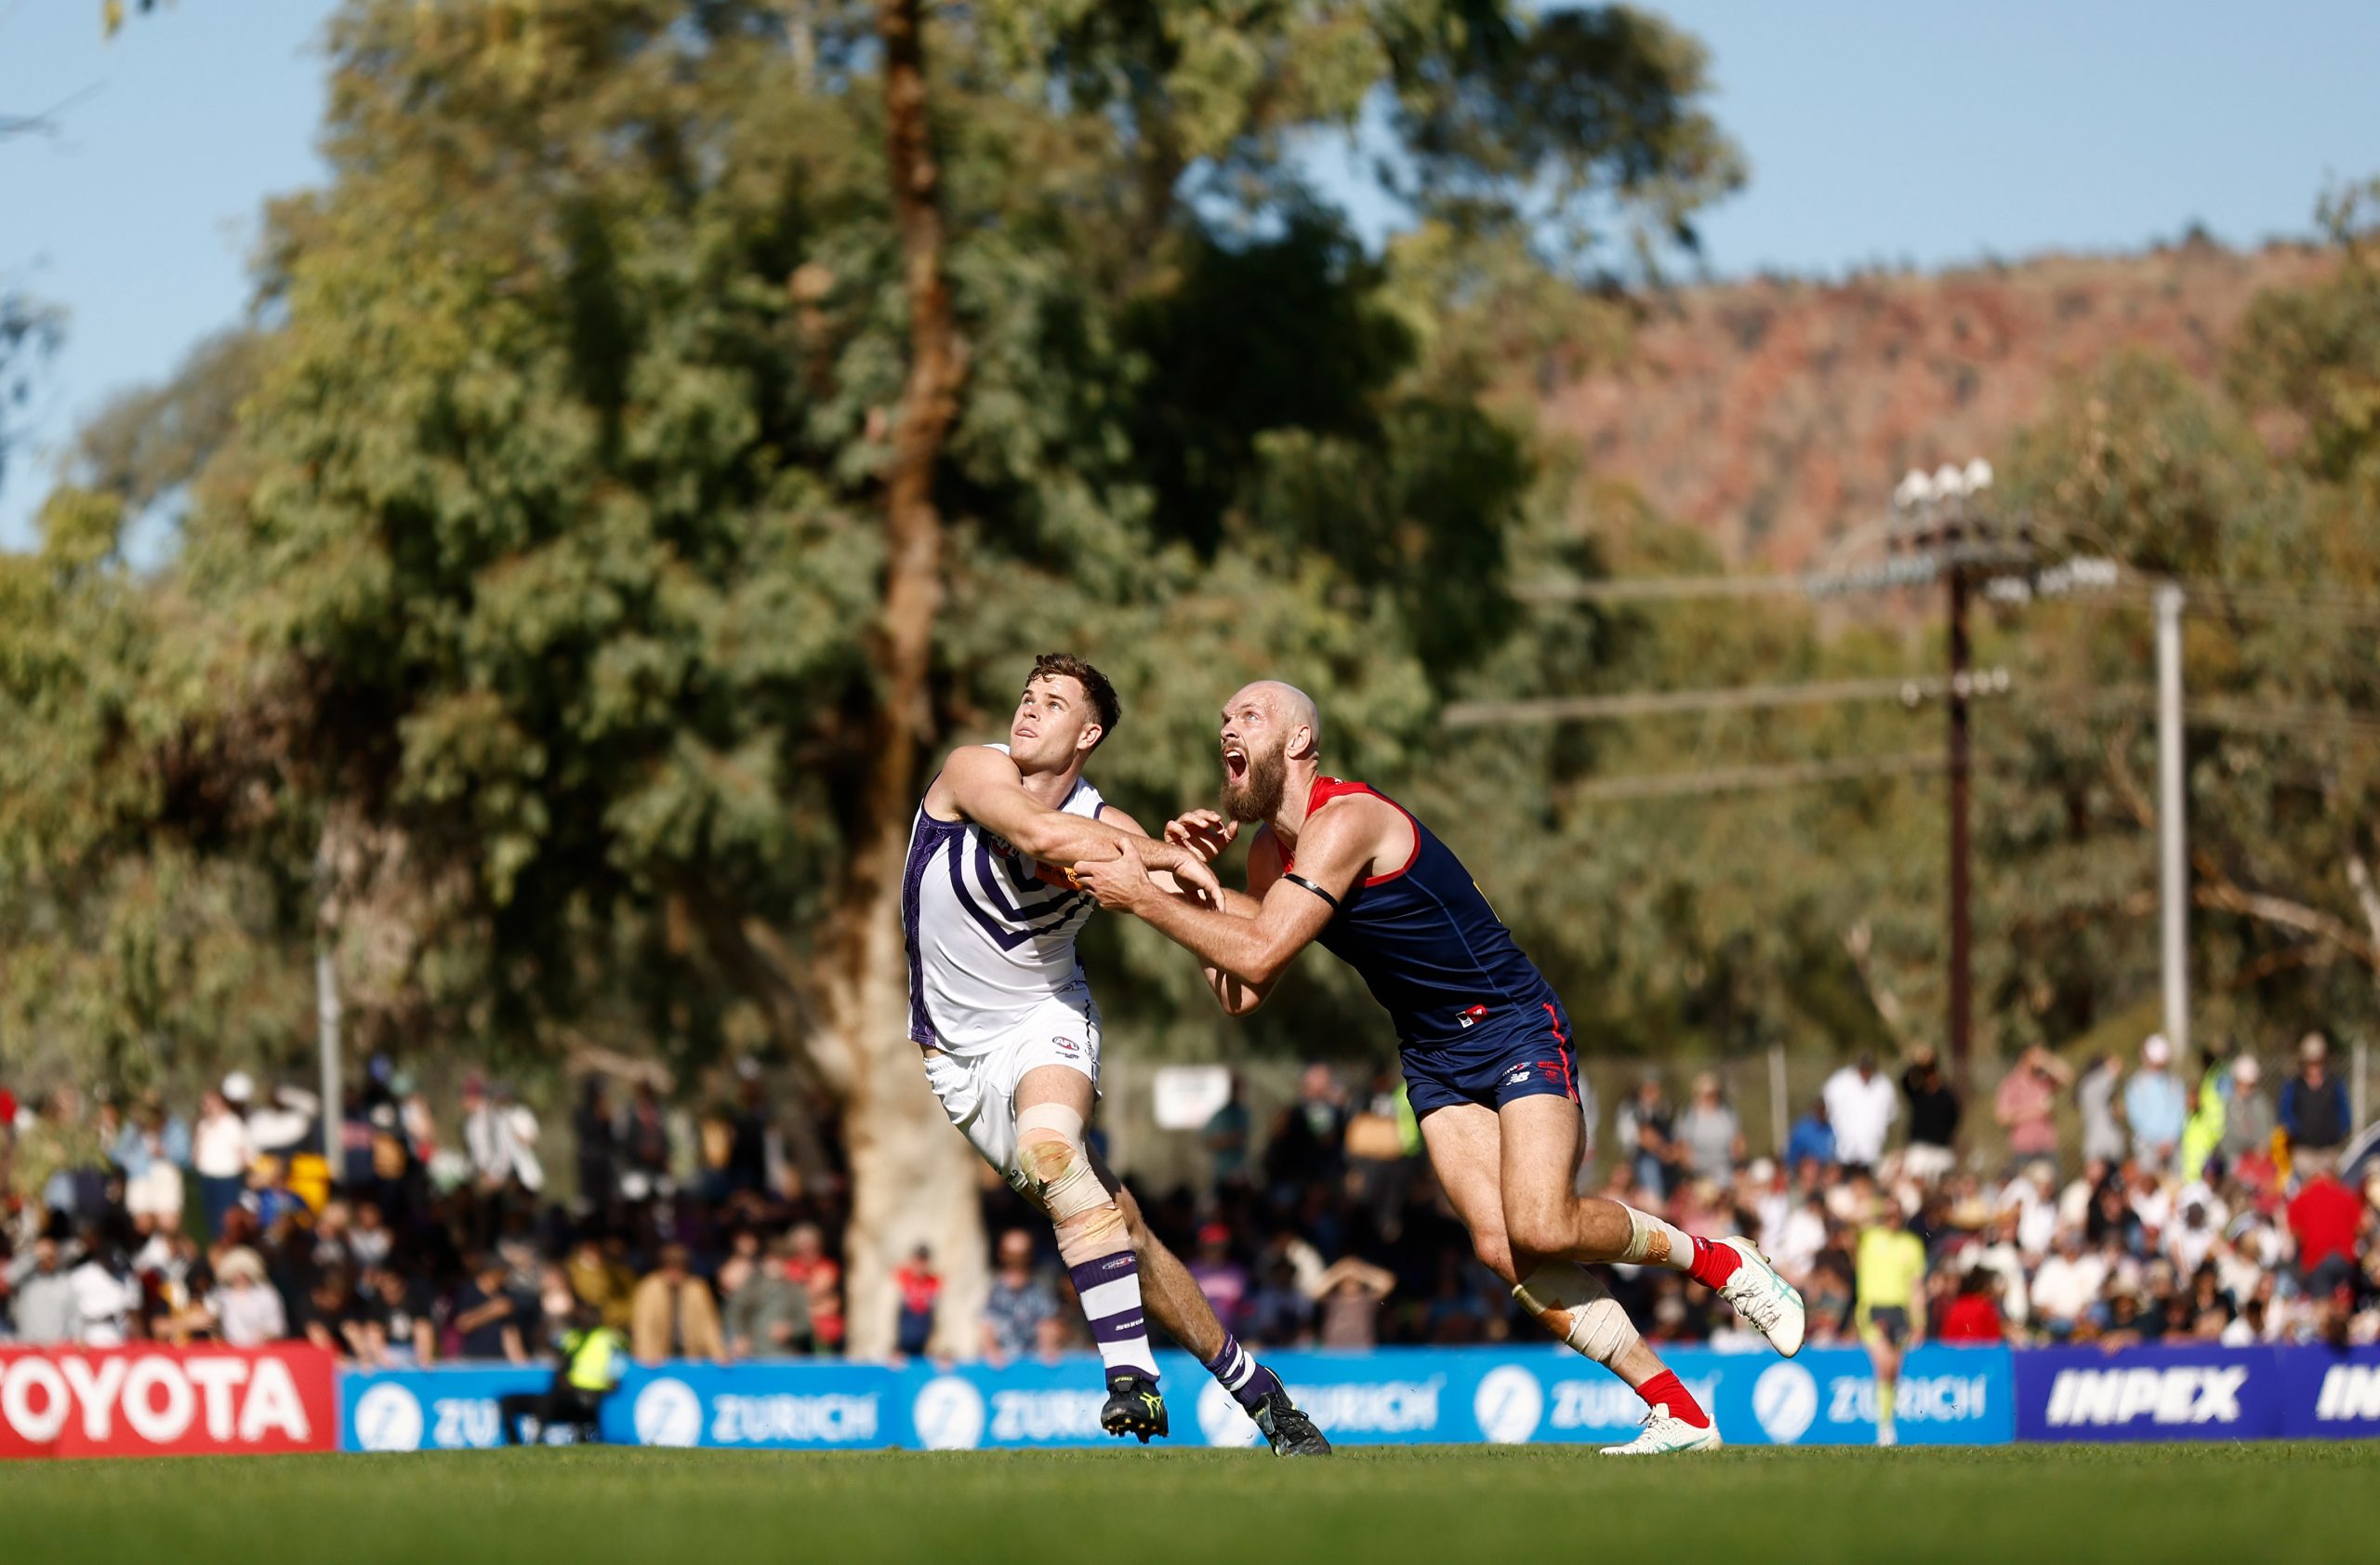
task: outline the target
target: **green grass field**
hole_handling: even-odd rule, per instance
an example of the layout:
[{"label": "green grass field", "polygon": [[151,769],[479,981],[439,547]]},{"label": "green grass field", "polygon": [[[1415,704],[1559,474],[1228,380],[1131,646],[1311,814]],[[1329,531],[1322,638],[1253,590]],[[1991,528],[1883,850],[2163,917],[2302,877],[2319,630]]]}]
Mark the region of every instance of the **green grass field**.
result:
[{"label": "green grass field", "polygon": [[1548,1448],[1369,1449],[1310,1464],[1203,1451],[803,1456],[620,1450],[19,1464],[0,1467],[0,1555],[10,1560],[350,1565],[380,1560],[427,1565],[495,1558],[544,1561],[935,1560],[965,1565],[1280,1560],[1324,1565],[1677,1559],[1973,1561],[2036,1565],[2068,1560],[2304,1562],[2380,1559],[2380,1443],[1961,1451],[1733,1450],[1712,1457],[1624,1464]]}]

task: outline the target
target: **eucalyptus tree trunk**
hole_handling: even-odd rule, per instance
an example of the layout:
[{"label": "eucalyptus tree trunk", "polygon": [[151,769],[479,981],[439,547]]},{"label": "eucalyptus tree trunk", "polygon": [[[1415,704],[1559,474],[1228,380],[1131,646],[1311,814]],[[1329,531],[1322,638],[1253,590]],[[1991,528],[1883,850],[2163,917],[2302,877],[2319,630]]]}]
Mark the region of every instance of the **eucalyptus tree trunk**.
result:
[{"label": "eucalyptus tree trunk", "polygon": [[846,1253],[850,1351],[858,1356],[890,1352],[898,1310],[891,1272],[922,1244],[945,1280],[936,1346],[945,1351],[969,1351],[987,1277],[972,1153],[928,1092],[907,1023],[906,969],[898,906],[921,753],[936,739],[928,687],[934,623],[943,594],[944,526],[933,498],[934,480],[965,375],[965,351],[952,315],[919,0],[879,0],[890,192],[908,299],[910,361],[884,477],[886,560],[880,613],[870,649],[880,686],[870,763],[839,901],[840,918],[819,986],[825,1045],[840,1054],[845,1134],[853,1178],[853,1212]]}]

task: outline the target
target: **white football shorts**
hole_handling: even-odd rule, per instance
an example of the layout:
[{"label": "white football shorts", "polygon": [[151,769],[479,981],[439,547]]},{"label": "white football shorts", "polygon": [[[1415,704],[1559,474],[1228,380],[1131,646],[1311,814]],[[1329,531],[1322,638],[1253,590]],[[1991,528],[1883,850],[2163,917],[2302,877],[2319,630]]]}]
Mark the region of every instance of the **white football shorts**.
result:
[{"label": "white football shorts", "polygon": [[1017,1161],[1015,1091],[1025,1073],[1042,1066],[1059,1066],[1080,1072],[1097,1090],[1101,1026],[1098,1011],[1086,998],[1078,1002],[1055,998],[1034,1008],[1025,1018],[990,1041],[963,1054],[930,1053],[924,1056],[928,1082],[953,1125],[961,1131],[981,1156],[1021,1193],[1026,1187]]}]

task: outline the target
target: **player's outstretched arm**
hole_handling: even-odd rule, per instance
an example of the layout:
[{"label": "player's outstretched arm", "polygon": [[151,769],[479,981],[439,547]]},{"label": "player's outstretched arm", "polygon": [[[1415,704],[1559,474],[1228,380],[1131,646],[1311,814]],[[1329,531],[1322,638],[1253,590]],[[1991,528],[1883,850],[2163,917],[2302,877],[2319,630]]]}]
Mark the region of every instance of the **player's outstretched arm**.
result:
[{"label": "player's outstretched arm", "polygon": [[[1252,899],[1218,884],[1211,888],[1186,884],[1170,870],[1151,866],[1150,878],[1161,890],[1190,898],[1204,905],[1232,907],[1235,902],[1244,906],[1243,916],[1253,916],[1257,907]],[[1138,841],[1146,857],[1150,835],[1138,820],[1114,804],[1104,804],[1098,818],[1102,822]],[[1200,855],[1201,863],[1209,861],[1209,855]]]},{"label": "player's outstretched arm", "polygon": [[1173,875],[1181,884],[1220,895],[1221,886],[1203,859],[1191,850],[1122,830],[1103,822],[1051,808],[1025,790],[1015,763],[1004,753],[986,746],[966,746],[953,751],[945,762],[938,787],[945,788],[964,817],[1000,836],[1018,851],[1043,862],[1063,865],[1114,857],[1126,841],[1144,844],[1144,862]]},{"label": "player's outstretched arm", "polygon": [[[1269,831],[1260,830],[1251,842],[1247,862],[1248,892],[1224,889],[1222,909],[1239,917],[1253,920],[1262,912],[1262,898],[1280,877],[1282,868],[1277,844]],[[1251,983],[1207,962],[1201,964],[1201,975],[1225,1014],[1236,1019],[1253,1014],[1269,999],[1271,985]]]},{"label": "player's outstretched arm", "polygon": [[1245,918],[1165,895],[1150,882],[1130,841],[1117,862],[1077,866],[1083,885],[1097,895],[1103,906],[1134,913],[1221,972],[1261,988],[1275,981],[1299,951],[1319,935],[1372,856],[1367,817],[1358,810],[1343,809],[1315,816],[1299,848],[1298,877],[1276,880],[1263,896],[1255,917]]}]

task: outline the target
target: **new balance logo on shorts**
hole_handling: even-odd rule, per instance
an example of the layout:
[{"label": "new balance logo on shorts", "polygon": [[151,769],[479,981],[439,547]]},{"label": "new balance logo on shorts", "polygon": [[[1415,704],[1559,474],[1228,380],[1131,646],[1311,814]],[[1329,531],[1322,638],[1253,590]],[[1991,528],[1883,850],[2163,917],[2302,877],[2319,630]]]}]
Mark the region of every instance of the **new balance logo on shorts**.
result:
[{"label": "new balance logo on shorts", "polygon": [[1483,1004],[1474,1004],[1459,1014],[1458,1021],[1462,1028],[1468,1029],[1489,1015],[1489,1009]]}]

